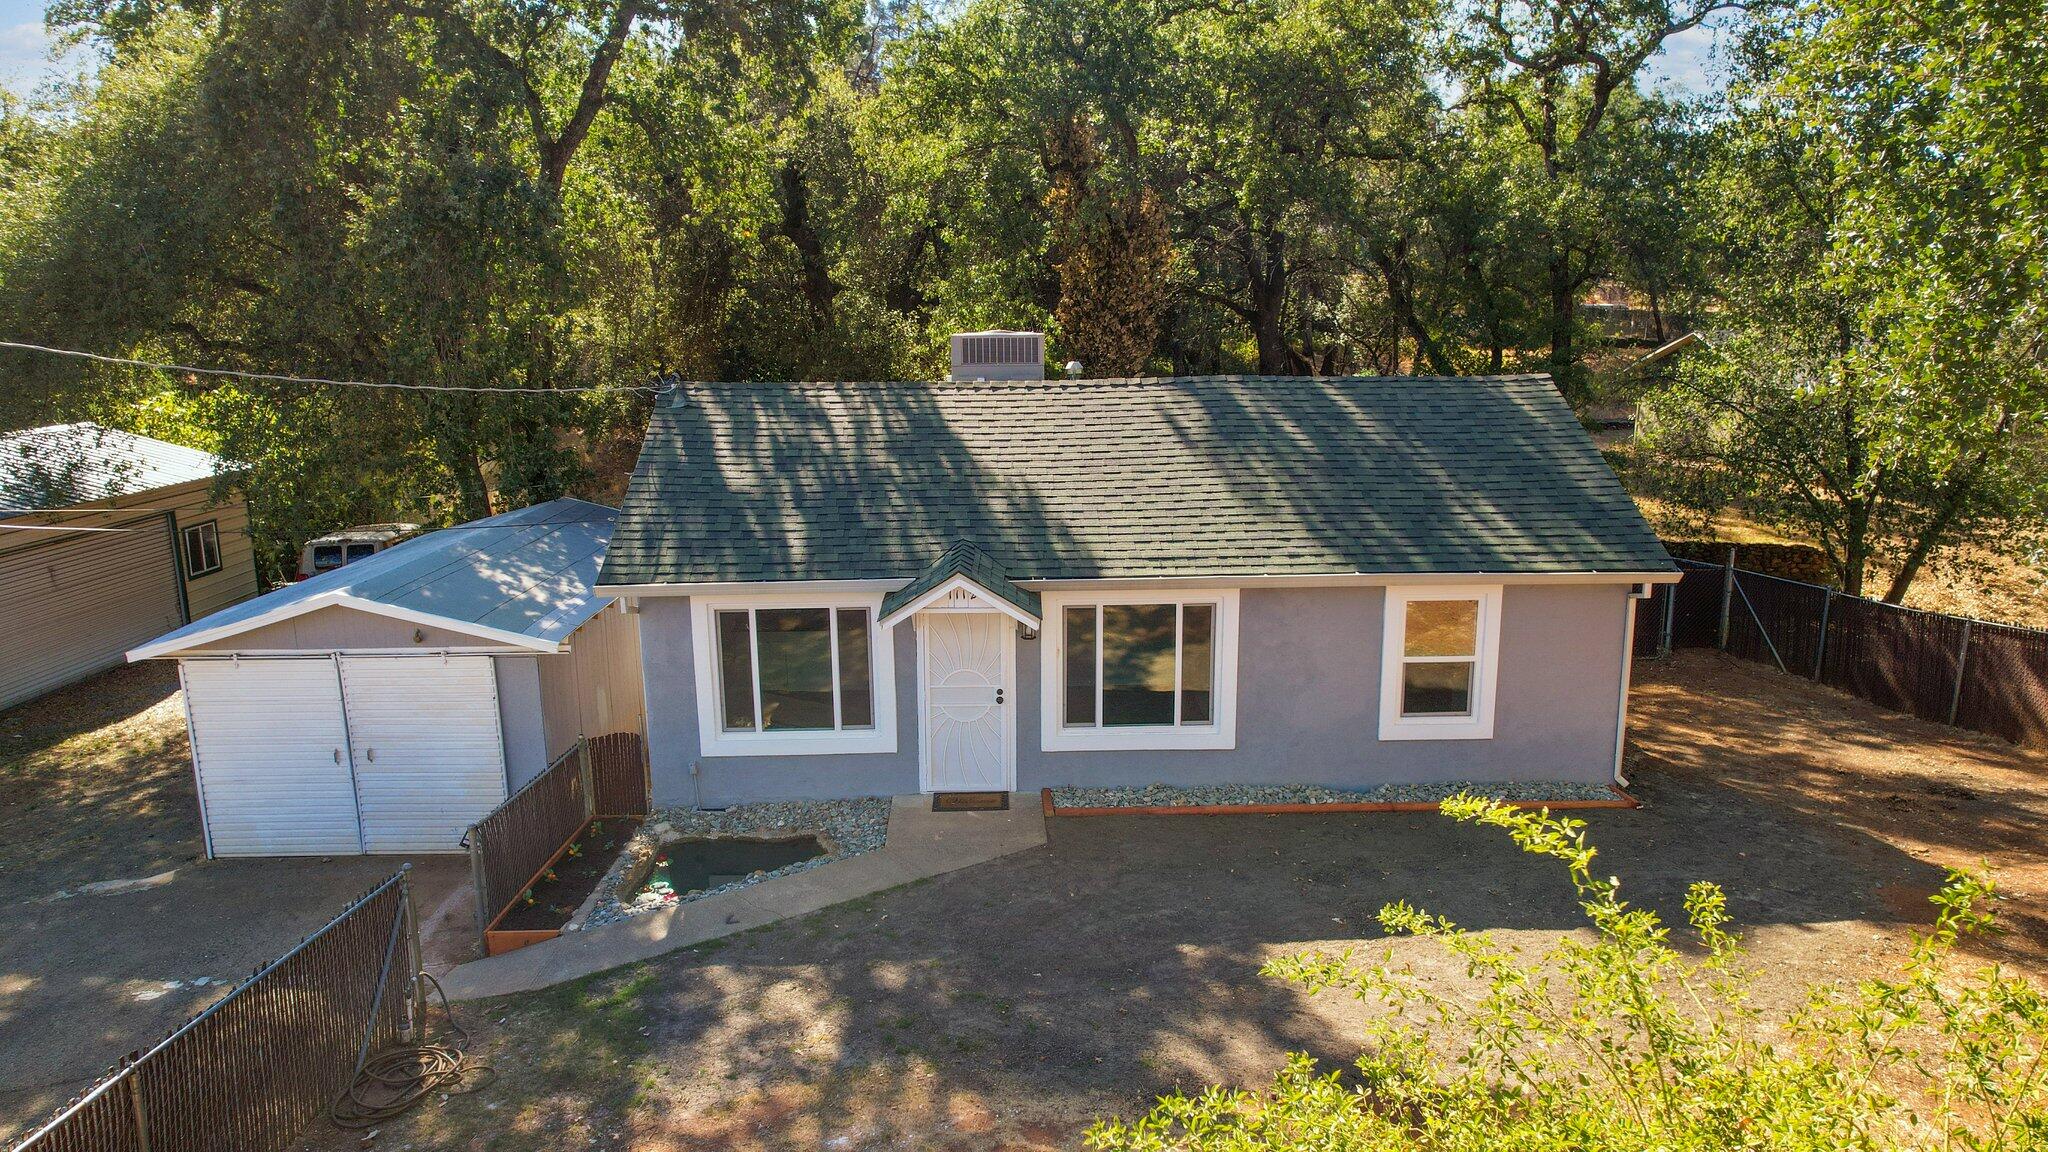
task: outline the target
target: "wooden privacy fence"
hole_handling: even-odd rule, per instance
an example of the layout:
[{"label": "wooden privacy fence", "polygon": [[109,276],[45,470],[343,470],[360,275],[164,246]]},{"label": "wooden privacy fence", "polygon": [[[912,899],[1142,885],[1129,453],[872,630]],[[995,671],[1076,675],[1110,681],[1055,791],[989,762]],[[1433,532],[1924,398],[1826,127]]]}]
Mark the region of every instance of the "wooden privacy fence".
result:
[{"label": "wooden privacy fence", "polygon": [[488,953],[495,923],[594,819],[646,815],[649,810],[649,784],[644,742],[639,733],[629,732],[582,739],[497,808],[469,828],[463,841],[470,853],[479,927]]},{"label": "wooden privacy fence", "polygon": [[417,994],[418,933],[405,869],[400,870],[283,956],[257,970],[247,981],[146,1052],[129,1056],[84,1094],[15,1147],[16,1152],[261,1152],[285,1149],[328,1110],[352,1082],[365,1057],[412,1034],[423,1006]]},{"label": "wooden privacy fence", "polygon": [[1843,594],[1826,587],[1720,565],[1680,560],[1684,572],[1678,584],[1661,586],[1638,607],[1636,653],[1640,658],[1686,647],[1715,647],[1842,690],[1887,708],[2028,744],[2048,744],[2048,632],[1915,610]]}]

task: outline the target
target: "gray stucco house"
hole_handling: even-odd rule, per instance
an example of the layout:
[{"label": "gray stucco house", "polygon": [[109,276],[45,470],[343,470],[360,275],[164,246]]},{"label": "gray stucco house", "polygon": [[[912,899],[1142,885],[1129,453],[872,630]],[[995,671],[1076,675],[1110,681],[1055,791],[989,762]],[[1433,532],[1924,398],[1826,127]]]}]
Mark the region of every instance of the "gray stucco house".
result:
[{"label": "gray stucco house", "polygon": [[655,802],[715,806],[764,799],[1122,784],[1317,783],[1348,787],[1455,779],[1608,781],[1618,772],[1635,598],[1677,570],[1547,376],[1485,378],[1207,378],[854,384],[678,384],[655,411],[597,585],[638,617]]}]

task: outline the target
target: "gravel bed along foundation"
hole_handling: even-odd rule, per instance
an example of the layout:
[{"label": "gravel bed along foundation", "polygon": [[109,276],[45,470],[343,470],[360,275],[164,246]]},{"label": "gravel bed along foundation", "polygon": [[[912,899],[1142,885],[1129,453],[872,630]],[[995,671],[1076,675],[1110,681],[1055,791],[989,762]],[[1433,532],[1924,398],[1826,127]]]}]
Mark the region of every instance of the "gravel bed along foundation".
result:
[{"label": "gravel bed along foundation", "polygon": [[1435,803],[1464,791],[1507,801],[1549,802],[1617,799],[1605,783],[1567,782],[1453,782],[1385,785],[1370,789],[1351,790],[1312,784],[1177,786],[1154,784],[1141,787],[1086,788],[1052,788],[1053,805],[1060,808],[1136,808],[1420,802]]},{"label": "gravel bed along foundation", "polygon": [[[674,808],[659,810],[649,816],[564,931],[594,927],[744,887],[771,877],[792,874],[882,847],[886,837],[891,802],[887,797],[849,800],[802,800],[748,804],[717,811]],[[663,847],[687,839],[730,837],[786,838],[813,835],[825,846],[825,854],[704,891],[664,897],[649,893],[632,898],[627,891]]]}]

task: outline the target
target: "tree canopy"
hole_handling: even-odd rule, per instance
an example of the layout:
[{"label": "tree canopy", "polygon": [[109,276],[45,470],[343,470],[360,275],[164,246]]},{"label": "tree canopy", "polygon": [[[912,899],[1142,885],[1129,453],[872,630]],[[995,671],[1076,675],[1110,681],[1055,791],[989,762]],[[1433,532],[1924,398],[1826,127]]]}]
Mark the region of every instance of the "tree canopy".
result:
[{"label": "tree canopy", "polygon": [[[2025,521],[2038,345],[2040,108],[2032,42],[1966,32],[2010,17],[1988,1],[1950,9],[1925,33],[1853,9],[1759,10],[1727,99],[1678,98],[1643,81],[1658,48],[1725,7],[1717,0],[1447,4],[1437,0],[971,0],[936,11],[905,0],[58,0],[48,20],[101,54],[91,78],[0,104],[0,337],[148,359],[410,385],[376,390],[192,378],[0,351],[9,423],[84,416],[202,444],[246,463],[258,545],[276,573],[304,535],[357,519],[447,520],[571,491],[607,497],[627,469],[651,380],[662,374],[738,379],[928,377],[943,374],[949,334],[989,326],[1047,330],[1055,363],[1079,359],[1089,374],[1550,372],[1577,404],[1629,403],[1644,384],[1616,368],[1689,326],[1750,332],[1650,389],[1666,490],[1748,503],[1823,540],[1849,573],[1887,547],[1905,567],[1964,532]],[[1841,403],[1897,423],[1820,445],[1841,413],[1810,398],[1818,378],[1841,379]],[[1628,334],[1588,307],[1594,297],[1626,303]],[[1925,34],[1940,50],[1919,56],[1896,41]],[[1953,74],[2002,79],[1943,89]]]}]

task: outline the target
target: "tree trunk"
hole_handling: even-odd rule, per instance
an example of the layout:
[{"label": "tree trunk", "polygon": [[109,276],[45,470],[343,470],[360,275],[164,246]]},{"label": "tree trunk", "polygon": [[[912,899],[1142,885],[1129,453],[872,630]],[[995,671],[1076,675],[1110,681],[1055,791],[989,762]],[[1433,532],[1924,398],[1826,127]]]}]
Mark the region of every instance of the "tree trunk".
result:
[{"label": "tree trunk", "polygon": [[1449,375],[1455,374],[1445,354],[1425,328],[1416,312],[1412,284],[1412,267],[1409,262],[1407,241],[1403,239],[1396,244],[1392,252],[1375,252],[1373,259],[1381,270],[1395,318],[1396,372],[1400,368],[1398,351],[1401,333],[1405,331],[1415,341],[1416,353],[1412,374],[1418,374],[1425,363],[1434,374]]},{"label": "tree trunk", "polygon": [[776,189],[782,217],[782,231],[798,252],[803,274],[802,292],[821,329],[830,325],[833,302],[840,287],[832,281],[822,242],[809,217],[809,195],[805,172],[798,161],[792,159],[784,162],[777,175]]},{"label": "tree trunk", "polygon": [[1253,329],[1257,349],[1259,373],[1269,375],[1286,375],[1294,370],[1295,358],[1284,329],[1284,309],[1287,292],[1287,273],[1283,236],[1276,230],[1267,232],[1258,260],[1248,269],[1252,299]]},{"label": "tree trunk", "polygon": [[1869,538],[1869,508],[1866,502],[1857,501],[1850,504],[1846,514],[1843,532],[1843,551],[1840,575],[1843,593],[1850,596],[1861,596],[1867,567],[1871,552]]},{"label": "tree trunk", "polygon": [[1549,369],[1556,385],[1568,397],[1575,397],[1578,391],[1574,329],[1576,306],[1576,285],[1570,271],[1568,254],[1558,252],[1548,261],[1548,283],[1550,300],[1549,331],[1550,344]]},{"label": "tree trunk", "polygon": [[1980,447],[1973,457],[1952,473],[1935,505],[1934,514],[1922,528],[1910,547],[1883,599],[1888,603],[1898,604],[1932,552],[1946,537],[1973,493],[1998,442],[2009,433],[2013,422],[2009,412],[2001,415],[1991,441]]}]

